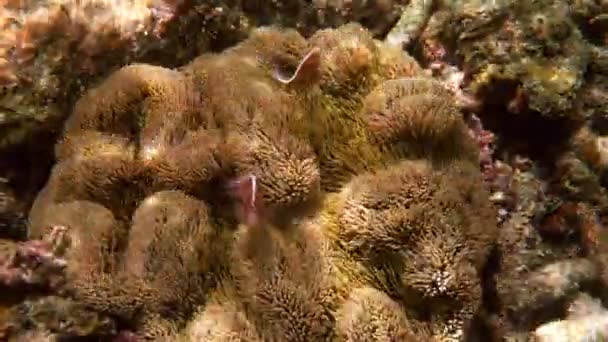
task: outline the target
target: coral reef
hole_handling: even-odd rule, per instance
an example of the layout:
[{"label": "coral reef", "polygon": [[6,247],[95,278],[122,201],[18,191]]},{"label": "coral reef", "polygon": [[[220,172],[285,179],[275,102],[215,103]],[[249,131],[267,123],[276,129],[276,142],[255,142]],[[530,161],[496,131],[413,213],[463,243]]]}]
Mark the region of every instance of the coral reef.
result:
[{"label": "coral reef", "polygon": [[495,205],[500,234],[483,277],[483,318],[488,328],[480,328],[485,340],[570,340],[603,339],[602,308],[572,316],[571,309],[583,296],[603,307],[606,298],[605,257],[606,192],[605,159],[606,110],[605,106],[606,42],[606,1],[536,1],[524,2],[498,1],[486,2],[466,0],[454,1],[411,2],[385,41],[406,49],[457,98],[457,103],[464,111],[470,134],[480,147],[480,164],[486,188],[491,191],[490,201]]},{"label": "coral reef", "polygon": [[[318,28],[336,26],[353,20],[365,23],[378,35],[385,33],[398,15],[402,1],[332,3],[320,2],[312,4],[299,0],[270,3],[253,2],[245,4],[231,1],[159,1],[137,0],[115,2],[107,0],[73,1],[19,1],[7,0],[2,3],[0,22],[3,32],[0,41],[0,82],[2,86],[3,124],[18,122],[30,126],[54,116],[60,116],[90,81],[120,65],[135,61],[152,61],[170,66],[182,64],[199,54],[209,50],[226,47],[246,37],[253,27],[272,24],[296,28],[308,36]],[[10,137],[3,138],[3,145],[24,134],[15,129]]]},{"label": "coral reef", "polygon": [[[605,29],[599,18],[606,5],[601,2],[587,1],[534,1],[525,3],[506,1],[481,2],[477,1],[437,1],[432,12],[418,15],[417,21],[422,27],[418,38],[407,49],[437,76],[443,79],[461,100],[461,104],[478,115],[486,127],[499,135],[510,149],[523,153],[535,153],[553,156],[560,155],[571,135],[587,122],[597,129],[603,126],[603,84],[605,44],[596,39]],[[412,7],[404,12],[404,16],[419,12],[412,3]],[[534,133],[542,128],[546,133],[540,137]]]},{"label": "coral reef", "polygon": [[137,62],[173,67],[185,64],[202,53],[224,49],[247,37],[252,29],[262,25],[278,25],[296,28],[305,35],[310,35],[319,28],[334,27],[353,20],[361,22],[377,36],[383,35],[397,18],[405,0],[336,2],[291,0],[270,2],[218,0],[211,1],[145,0],[114,1],[110,0],[73,0],[63,1],[1,0],[0,8],[0,177],[6,178],[19,193],[20,214],[25,215],[36,194],[43,186],[54,159],[52,147],[63,124],[74,104],[84,91],[103,80],[108,74],[125,65]]},{"label": "coral reef", "polygon": [[[470,90],[479,97],[491,99],[491,95],[485,93],[495,88],[493,82],[515,83],[513,97],[506,103],[510,112],[515,113],[529,109],[542,115],[567,117],[572,120],[576,119],[575,100],[584,81],[584,74],[590,60],[590,48],[583,40],[581,33],[568,17],[568,7],[560,2],[545,2],[537,1],[527,5],[498,7],[493,17],[496,22],[486,23],[486,27],[495,25],[499,27],[495,32],[476,39],[482,30],[474,23],[480,19],[473,19],[470,26],[466,25],[459,34],[457,55],[469,69],[471,76]],[[502,18],[500,14],[509,12],[509,18]]]},{"label": "coral reef", "polygon": [[[38,330],[68,336],[100,336],[104,326],[122,339],[221,339],[225,336],[273,341],[333,340],[337,335],[353,340],[370,333],[362,325],[392,339],[411,338],[457,338],[465,333],[481,302],[480,274],[495,235],[494,215],[489,209],[488,193],[480,187],[479,151],[450,93],[423,73],[415,61],[377,40],[359,24],[350,23],[335,29],[320,30],[307,40],[294,29],[263,28],[253,31],[249,39],[219,54],[207,53],[176,69],[138,63],[125,66],[85,93],[76,103],[55,149],[58,161],[29,212],[29,243],[52,239],[50,259],[63,262],[63,283],[53,292],[62,300],[27,299],[28,310],[14,308],[13,326],[25,326],[28,318]],[[89,310],[90,323],[62,318],[71,322],[69,330],[54,324],[65,309],[48,318],[49,306],[66,307],[65,301],[74,305],[74,311]],[[347,315],[344,310],[353,305],[369,305],[395,317],[394,322]],[[351,212],[362,206],[373,210],[358,223]],[[360,224],[377,216],[380,221],[366,225],[359,238],[355,233]],[[393,261],[380,262],[383,252]],[[425,265],[426,252],[434,262]],[[346,193],[351,198],[339,206]],[[342,242],[351,248],[336,249]],[[425,300],[435,304],[423,309]],[[30,271],[25,266],[18,277]]]},{"label": "coral reef", "polygon": [[[98,0],[89,2],[42,3],[6,1],[0,15],[3,30],[0,47],[0,129],[9,133],[0,142],[0,289],[9,295],[0,295],[0,339],[21,340],[95,339],[105,341],[161,340],[166,341],[466,341],[545,341],[606,339],[606,302],[608,298],[608,255],[605,226],[608,222],[607,132],[608,8],[606,1],[376,1],[170,2],[126,1],[117,8],[125,11],[107,11],[112,2]],[[53,150],[57,160],[48,179],[46,170],[53,164],[51,141],[59,124],[65,127]]]},{"label": "coral reef", "polygon": [[549,128],[551,142],[556,145],[581,124],[589,116],[601,117],[598,99],[586,96],[591,88],[596,95],[601,96],[601,87],[598,83],[601,74],[594,70],[601,69],[600,55],[603,48],[588,39],[590,26],[595,26],[594,30],[602,30],[596,25],[589,25],[588,21],[603,12],[600,2],[531,1],[526,3],[507,1],[479,2],[481,1],[436,1],[432,12],[418,13],[414,3],[403,15],[408,15],[420,25],[418,39],[410,44],[408,49],[421,63],[442,78],[449,79],[453,73],[451,69],[456,66],[463,74],[458,91],[468,95],[470,103],[489,129],[530,148],[546,143],[547,138],[534,139],[533,132],[540,127]]}]

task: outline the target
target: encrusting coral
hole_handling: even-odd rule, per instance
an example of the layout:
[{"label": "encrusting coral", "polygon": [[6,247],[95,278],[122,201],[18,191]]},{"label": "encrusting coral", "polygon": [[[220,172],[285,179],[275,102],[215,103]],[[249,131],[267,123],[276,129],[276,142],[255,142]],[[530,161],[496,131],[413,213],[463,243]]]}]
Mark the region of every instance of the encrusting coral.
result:
[{"label": "encrusting coral", "polygon": [[[605,84],[605,38],[606,25],[602,18],[607,6],[603,1],[534,1],[528,2],[459,0],[455,1],[436,1],[434,10],[418,21],[424,30],[408,49],[422,64],[448,83],[458,80],[454,91],[459,94],[468,110],[476,113],[483,121],[486,128],[492,130],[500,141],[499,151],[505,148],[521,154],[534,154],[533,159],[559,158],[563,151],[569,149],[567,142],[582,126],[588,125],[603,135]],[[403,15],[419,10],[409,7]],[[420,3],[412,2],[411,7]]]},{"label": "encrusting coral", "polygon": [[[484,283],[486,319],[489,326],[486,337],[492,340],[530,340],[561,337],[570,340],[582,340],[588,336],[601,336],[601,321],[593,322],[591,316],[575,318],[569,316],[568,309],[581,295],[588,295],[602,302],[605,297],[604,263],[605,247],[601,239],[603,228],[600,220],[604,215],[601,209],[604,205],[603,189],[585,165],[570,152],[560,158],[556,171],[542,169],[540,164],[522,156],[504,157],[509,162],[501,162],[490,157],[491,164],[484,166],[484,177],[493,192],[491,199],[498,208],[499,235],[496,247],[492,254]],[[597,327],[599,335],[585,328]]]},{"label": "encrusting coral", "polygon": [[[177,69],[140,64],[125,66],[88,91],[76,104],[56,149],[58,161],[30,211],[30,239],[42,239],[59,228],[61,251],[54,256],[65,262],[65,282],[58,295],[94,312],[100,325],[113,317],[123,339],[139,338],[153,340],[209,338],[219,340],[228,335],[238,340],[296,341],[345,339],[354,341],[369,333],[395,340],[459,339],[466,335],[481,302],[481,272],[496,234],[496,225],[479,170],[479,152],[451,95],[440,84],[424,76],[414,60],[376,40],[359,24],[348,24],[336,29],[320,31],[307,40],[290,29],[260,28],[242,43],[219,54],[206,54]],[[74,331],[98,333],[94,326],[62,332],[55,324],[39,322],[39,329],[69,335]],[[370,316],[346,316],[343,309],[353,305],[372,306]],[[389,315],[394,320],[385,322],[373,315]]]}]

